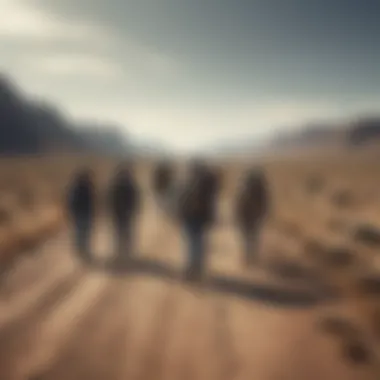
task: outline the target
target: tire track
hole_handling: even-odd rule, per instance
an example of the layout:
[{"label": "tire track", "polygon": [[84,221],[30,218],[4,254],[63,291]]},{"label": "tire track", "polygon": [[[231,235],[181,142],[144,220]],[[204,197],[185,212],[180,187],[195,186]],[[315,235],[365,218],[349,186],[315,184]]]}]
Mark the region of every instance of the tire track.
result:
[{"label": "tire track", "polygon": [[[107,352],[108,358],[110,358],[110,366],[106,369],[104,368],[106,375],[95,380],[102,380],[105,378],[119,380],[127,379],[128,367],[130,364],[130,354],[133,346],[129,345],[131,340],[132,324],[131,316],[128,302],[124,302],[127,294],[129,300],[135,296],[136,292],[132,285],[131,281],[127,280],[124,287],[120,286],[121,296],[117,313],[118,320],[115,322],[113,331],[105,343],[105,348]],[[126,286],[126,292],[123,290]]]},{"label": "tire track", "polygon": [[178,294],[175,289],[165,288],[165,294],[160,306],[156,312],[156,318],[151,328],[150,333],[151,338],[148,341],[143,354],[142,363],[143,365],[140,372],[137,376],[137,380],[149,380],[154,379],[158,380],[163,379],[164,366],[165,362],[165,356],[168,342],[173,332],[171,328],[171,323],[177,310],[177,302]]},{"label": "tire track", "polygon": [[1,312],[0,317],[0,330],[10,322],[16,320],[29,311],[39,307],[39,306],[46,296],[46,291],[51,292],[55,291],[55,288],[59,286],[62,282],[66,282],[66,278],[85,273],[82,269],[71,267],[73,266],[64,266],[57,265],[56,271],[52,270],[48,271],[48,275],[41,281],[38,281],[36,285],[27,290],[24,290],[22,294],[18,297],[13,297],[8,301],[3,303],[0,308]]},{"label": "tire track", "polygon": [[232,332],[230,326],[228,306],[227,301],[219,297],[213,297],[212,302],[213,302],[214,318],[214,338],[215,350],[219,359],[218,364],[219,369],[218,378],[220,380],[229,380],[238,378],[240,370],[241,364],[238,358],[238,355],[233,345]]},{"label": "tire track", "polygon": [[[211,360],[209,353],[209,347],[205,344],[205,340],[207,341],[209,331],[207,329],[203,313],[205,309],[201,306],[204,304],[204,294],[201,290],[200,294],[198,289],[195,291],[192,289],[187,296],[188,298],[189,309],[185,326],[186,330],[181,337],[182,339],[181,346],[182,350],[179,362],[178,361],[179,371],[179,375],[173,378],[175,378],[188,380],[199,379],[211,380],[213,378]],[[207,366],[205,366],[205,360],[207,360]]]},{"label": "tire track", "polygon": [[171,323],[171,336],[168,342],[166,351],[165,364],[163,371],[162,378],[169,379],[175,379],[190,380],[196,378],[193,364],[191,361],[191,342],[194,338],[194,334],[199,333],[194,328],[196,325],[198,312],[197,305],[197,297],[186,289],[178,288],[177,303],[177,312]]},{"label": "tire track", "polygon": [[33,340],[38,332],[36,329],[41,318],[45,313],[53,309],[68,295],[74,293],[78,288],[82,279],[82,273],[78,271],[57,284],[41,297],[31,310],[26,310],[26,312],[18,316],[7,324],[3,325],[0,331],[0,378],[11,379],[10,375],[14,369],[18,368],[18,352],[33,348]]},{"label": "tire track", "polygon": [[[129,278],[120,282],[120,290],[123,296],[120,300],[117,314],[119,317],[118,327],[114,332],[114,339],[109,339],[109,345],[107,350],[113,362],[111,372],[107,371],[107,376],[99,379],[107,378],[112,379],[126,379],[135,378],[139,368],[135,363],[143,365],[136,354],[144,350],[144,338],[149,332],[149,327],[155,318],[149,316],[155,314],[157,305],[157,299],[160,299],[161,294],[157,295],[153,298],[154,302],[150,302],[146,304],[141,290],[147,285],[147,289],[156,292],[157,288],[156,283],[151,283],[147,284],[140,279]],[[144,318],[148,317],[144,322]]]},{"label": "tire track", "polygon": [[128,355],[122,366],[123,379],[137,379],[143,371],[146,364],[144,360],[146,352],[151,341],[151,330],[157,318],[157,313],[159,310],[167,291],[167,284],[151,278],[143,277],[130,277],[130,287],[129,294],[130,294],[124,307],[128,307],[128,313],[129,331],[128,340],[125,344]]},{"label": "tire track", "polygon": [[115,378],[115,372],[119,363],[120,356],[115,352],[115,348],[120,349],[120,344],[116,344],[125,336],[125,314],[120,307],[122,299],[125,295],[123,290],[118,281],[111,281],[100,297],[98,302],[87,309],[78,323],[73,327],[65,341],[56,351],[52,360],[44,362],[39,368],[35,368],[33,372],[39,380],[60,380],[69,379],[73,380],[90,379],[94,380],[98,379]]},{"label": "tire track", "polygon": [[[284,328],[289,330],[292,326],[293,320],[291,317],[293,313],[288,315],[284,314],[280,318],[277,309],[270,308],[255,304],[252,308],[251,303],[232,298],[229,302],[229,317],[231,333],[231,338],[236,351],[236,356],[239,360],[240,364],[240,373],[238,378],[243,379],[256,379],[281,378],[278,373],[286,363],[286,359],[283,354],[284,350],[292,350],[292,348],[284,338]],[[284,318],[288,320],[288,323],[279,323]]]},{"label": "tire track", "polygon": [[57,265],[58,254],[54,253],[49,255],[44,252],[36,258],[25,257],[21,257],[14,270],[8,274],[7,280],[2,283],[2,291],[4,298],[9,299],[14,297],[36,283],[45,276],[47,268],[55,268]]},{"label": "tire track", "polygon": [[48,289],[53,286],[58,281],[74,272],[77,268],[74,262],[67,253],[58,255],[47,251],[46,255],[35,263],[30,263],[18,273],[15,273],[15,278],[11,278],[11,282],[15,282],[7,289],[7,294],[2,294],[5,296],[0,299],[0,327],[9,320],[15,318],[20,314],[33,307],[34,303],[38,302],[39,297]]},{"label": "tire track", "polygon": [[24,346],[19,355],[20,359],[18,361],[20,370],[26,373],[31,372],[36,372],[35,368],[40,368],[53,360],[60,347],[64,346],[71,337],[71,333],[80,322],[81,318],[99,302],[102,298],[107,290],[109,279],[105,277],[95,276],[89,276],[83,279],[79,286],[73,291],[51,312],[46,314],[45,318],[41,318],[31,333],[29,343],[29,348]]}]

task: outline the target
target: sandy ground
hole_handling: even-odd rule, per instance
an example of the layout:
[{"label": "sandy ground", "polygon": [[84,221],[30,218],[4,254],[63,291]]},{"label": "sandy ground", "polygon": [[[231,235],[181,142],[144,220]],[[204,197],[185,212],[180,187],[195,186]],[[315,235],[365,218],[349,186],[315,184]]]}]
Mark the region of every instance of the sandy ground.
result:
[{"label": "sandy ground", "polygon": [[[183,249],[178,228],[162,215],[149,200],[142,214],[137,233],[136,252],[138,259],[129,269],[105,264],[84,265],[75,255],[71,245],[69,231],[63,231],[40,248],[21,259],[15,269],[3,280],[0,297],[0,380],[121,379],[227,379],[308,379],[375,379],[369,367],[349,365],[341,360],[340,347],[316,328],[317,321],[329,301],[327,295],[313,281],[281,280],[265,268],[244,269],[240,261],[238,241],[229,223],[219,225],[212,234],[207,275],[203,285],[189,284],[181,280],[181,272],[184,262]],[[98,221],[93,242],[94,256],[100,261],[111,257],[112,241],[109,227],[104,219]]]}]

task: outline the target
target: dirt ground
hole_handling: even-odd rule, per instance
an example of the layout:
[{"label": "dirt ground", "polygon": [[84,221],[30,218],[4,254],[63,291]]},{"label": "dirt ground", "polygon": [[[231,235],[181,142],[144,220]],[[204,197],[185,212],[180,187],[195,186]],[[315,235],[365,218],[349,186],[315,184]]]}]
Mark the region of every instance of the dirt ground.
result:
[{"label": "dirt ground", "polygon": [[[230,213],[240,174],[251,162],[223,162],[224,191],[220,201],[218,222],[211,233],[206,276],[201,284],[189,284],[182,279],[185,256],[179,226],[158,211],[148,185],[151,162],[140,163],[139,176],[145,197],[136,232],[136,247],[132,264],[113,263],[112,231],[101,205],[92,243],[94,260],[86,265],[78,259],[71,245],[70,230],[65,223],[37,246],[23,248],[2,274],[0,292],[0,378],[8,380],[43,379],[250,379],[379,379],[380,290],[377,230],[379,222],[380,186],[377,164],[380,155],[374,152],[325,157],[306,157],[283,160],[267,160],[263,163],[270,185],[272,204],[262,234],[257,266],[252,269],[245,268],[242,262],[240,243]],[[32,160],[3,160],[0,164],[0,231],[4,239],[11,231],[7,217],[1,218],[1,208],[12,215],[13,230],[27,217],[30,225],[38,222],[43,209],[61,203],[67,181],[78,160],[40,158]],[[112,164],[100,159],[88,158],[98,175],[100,190],[107,182]],[[26,188],[36,196],[29,210],[21,200]],[[366,228],[372,233],[359,233]]]}]

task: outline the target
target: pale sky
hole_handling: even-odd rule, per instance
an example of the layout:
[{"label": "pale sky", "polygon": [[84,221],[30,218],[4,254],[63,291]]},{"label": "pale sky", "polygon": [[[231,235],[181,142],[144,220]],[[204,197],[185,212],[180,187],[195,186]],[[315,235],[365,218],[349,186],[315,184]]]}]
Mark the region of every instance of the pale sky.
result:
[{"label": "pale sky", "polygon": [[94,118],[118,123],[133,135],[160,141],[177,149],[188,150],[220,140],[228,141],[248,136],[262,137],[271,132],[314,120],[342,117],[379,110],[380,101],[380,1],[374,0],[0,0],[0,69],[8,73],[28,92],[51,100],[74,118]]}]

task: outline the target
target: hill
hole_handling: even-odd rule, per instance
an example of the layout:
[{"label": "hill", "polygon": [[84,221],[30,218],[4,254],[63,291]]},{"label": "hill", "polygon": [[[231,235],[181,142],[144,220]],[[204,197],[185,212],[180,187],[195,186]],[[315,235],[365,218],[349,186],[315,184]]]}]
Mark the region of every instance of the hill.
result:
[{"label": "hill", "polygon": [[223,142],[218,144],[214,144],[210,149],[210,154],[217,156],[264,156],[284,155],[298,153],[324,150],[325,151],[333,151],[337,149],[355,149],[362,147],[376,146],[380,141],[380,116],[362,116],[340,124],[328,123],[317,123],[299,126],[283,132],[277,132],[264,141],[256,139],[252,137],[233,142]]},{"label": "hill", "polygon": [[45,153],[53,151],[66,152],[86,151],[100,153],[125,154],[130,147],[127,140],[117,127],[107,125],[87,123],[85,128],[70,121],[54,106],[47,102],[30,99],[5,75],[0,75],[0,154],[34,154]]},{"label": "hill", "polygon": [[298,128],[296,132],[292,132],[279,135],[272,139],[270,146],[277,149],[286,148],[294,149],[307,148],[331,148],[340,147],[344,148],[348,147],[350,148],[358,146],[376,143],[380,141],[380,117],[376,116],[365,116],[356,118],[345,123],[337,124],[321,124],[309,126],[305,126]]},{"label": "hill", "polygon": [[380,140],[380,117],[365,117],[367,118],[362,118],[353,123],[349,131],[348,142],[352,145],[356,145],[354,146],[365,144],[371,142]]}]

